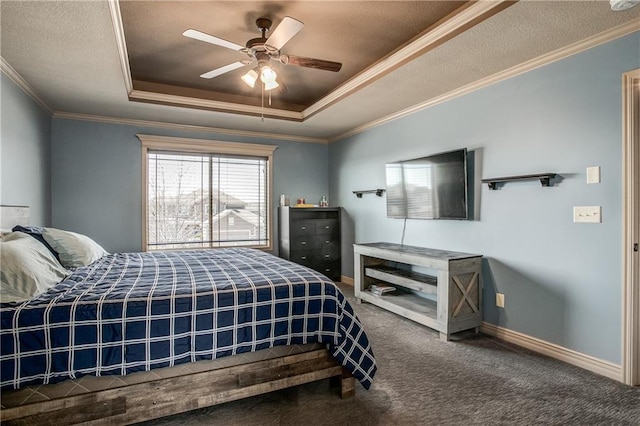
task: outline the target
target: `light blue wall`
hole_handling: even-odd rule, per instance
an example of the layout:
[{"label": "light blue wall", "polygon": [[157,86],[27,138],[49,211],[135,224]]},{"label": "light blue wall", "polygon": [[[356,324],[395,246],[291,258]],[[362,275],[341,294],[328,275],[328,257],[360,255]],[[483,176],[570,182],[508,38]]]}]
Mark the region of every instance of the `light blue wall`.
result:
[{"label": "light blue wall", "polygon": [[[140,251],[142,236],[142,172],[141,145],[137,133],[276,145],[273,181],[274,206],[273,217],[277,218],[275,206],[281,192],[293,199],[300,197],[315,201],[328,192],[328,145],[275,140],[234,137],[203,133],[174,131],[162,129],[54,118],[52,129],[52,218],[53,226],[89,235],[110,252]],[[274,247],[277,247],[277,233],[274,227]]]},{"label": "light blue wall", "polygon": [[46,226],[50,225],[51,219],[50,156],[50,145],[51,117],[48,113],[3,73],[0,73],[1,88],[0,139],[0,205],[25,205],[30,207],[31,225]]},{"label": "light blue wall", "polygon": [[[469,148],[475,159],[476,218],[472,221],[408,221],[404,243],[484,254],[484,320],[617,364],[621,363],[621,242],[622,226],[621,73],[640,67],[640,35],[634,34],[371,130],[330,145],[254,139],[55,118],[51,120],[47,113],[2,74],[1,204],[26,204],[32,207],[32,223],[77,231],[92,236],[110,251],[137,251],[141,249],[141,148],[135,133],[154,134],[279,145],[275,153],[274,196],[284,193],[292,199],[304,196],[311,202],[328,193],[332,205],[344,206],[343,272],[353,277],[353,242],[400,241],[403,221],[385,218],[385,199],[369,194],[358,200],[351,191],[384,188],[384,163],[462,147]],[[536,181],[509,183],[496,192],[479,184],[479,178],[549,171],[564,177],[551,188],[543,188]],[[574,205],[602,205],[603,224],[573,224],[571,216]],[[602,184],[586,185],[585,168],[594,164],[602,168]],[[497,309],[494,305],[496,291],[506,294],[506,309]]]},{"label": "light blue wall", "polygon": [[[464,147],[470,148],[475,158],[476,219],[472,221],[407,220],[405,244],[484,254],[484,317],[485,321],[617,364],[621,362],[621,302],[622,187],[621,74],[640,67],[640,35],[636,33],[381,126],[329,145],[330,193],[333,200],[344,207],[345,231],[342,268],[346,276],[353,276],[353,243],[381,241],[400,242],[404,220],[386,219],[385,198],[367,194],[358,200],[351,191],[385,187],[384,163]],[[563,177],[553,187],[543,188],[538,181],[509,182],[495,192],[480,184],[479,179],[554,171]],[[572,223],[572,206],[602,205],[602,224]],[[601,166],[602,183],[587,185],[585,175],[587,166]],[[505,293],[505,309],[495,308],[495,292]]]}]

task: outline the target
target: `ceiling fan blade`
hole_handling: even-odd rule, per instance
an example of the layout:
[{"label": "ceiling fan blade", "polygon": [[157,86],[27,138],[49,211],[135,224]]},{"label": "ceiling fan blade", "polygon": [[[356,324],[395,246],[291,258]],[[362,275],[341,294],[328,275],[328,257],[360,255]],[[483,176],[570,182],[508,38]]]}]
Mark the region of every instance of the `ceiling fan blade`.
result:
[{"label": "ceiling fan blade", "polygon": [[294,65],[311,68],[335,72],[341,71],[342,63],[319,59],[303,57],[291,55],[280,55],[279,59],[283,64],[290,65]]},{"label": "ceiling fan blade", "polygon": [[237,62],[221,67],[200,75],[201,78],[209,79],[245,66],[246,64],[242,62]]},{"label": "ceiling fan blade", "polygon": [[304,25],[302,22],[287,16],[281,22],[272,32],[265,43],[265,45],[276,50],[280,50],[283,46],[301,30]]},{"label": "ceiling fan blade", "polygon": [[202,32],[197,30],[189,29],[183,32],[184,36],[216,45],[230,49],[238,51],[245,49],[245,47],[237,44]]}]

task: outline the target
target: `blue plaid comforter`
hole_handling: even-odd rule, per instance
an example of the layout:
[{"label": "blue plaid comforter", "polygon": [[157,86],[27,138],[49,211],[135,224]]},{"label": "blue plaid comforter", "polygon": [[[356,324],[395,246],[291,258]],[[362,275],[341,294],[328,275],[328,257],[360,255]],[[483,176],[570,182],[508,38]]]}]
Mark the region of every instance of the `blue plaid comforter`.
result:
[{"label": "blue plaid comforter", "polygon": [[71,276],[41,296],[19,305],[3,304],[0,308],[0,377],[2,389],[17,388],[27,384],[45,384],[86,375],[121,375],[189,362],[220,357],[282,345],[318,342],[327,344],[334,357],[368,389],[376,370],[374,355],[362,326],[345,297],[330,279],[315,271],[258,250],[241,248],[215,250],[110,254],[87,266],[76,269]]}]

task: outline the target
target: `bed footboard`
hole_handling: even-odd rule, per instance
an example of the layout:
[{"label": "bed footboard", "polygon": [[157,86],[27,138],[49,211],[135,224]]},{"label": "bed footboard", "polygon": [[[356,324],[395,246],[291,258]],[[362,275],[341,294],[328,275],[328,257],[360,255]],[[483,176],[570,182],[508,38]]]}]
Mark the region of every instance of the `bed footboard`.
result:
[{"label": "bed footboard", "polygon": [[11,407],[4,407],[2,411],[2,424],[23,424],[54,425],[87,422],[91,424],[127,424],[157,418],[253,396],[331,377],[340,380],[341,397],[348,398],[355,394],[355,380],[331,355],[325,348],[312,351],[208,371],[154,380],[142,383]]}]

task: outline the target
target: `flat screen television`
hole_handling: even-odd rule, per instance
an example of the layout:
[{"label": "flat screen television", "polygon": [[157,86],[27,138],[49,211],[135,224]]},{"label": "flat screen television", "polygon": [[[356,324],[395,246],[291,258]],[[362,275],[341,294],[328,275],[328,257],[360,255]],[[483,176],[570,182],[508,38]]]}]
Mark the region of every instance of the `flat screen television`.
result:
[{"label": "flat screen television", "polygon": [[390,163],[385,164],[387,211],[387,216],[391,218],[436,219],[454,219],[463,220],[468,219],[467,194],[467,152],[466,148],[409,160]]}]

